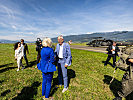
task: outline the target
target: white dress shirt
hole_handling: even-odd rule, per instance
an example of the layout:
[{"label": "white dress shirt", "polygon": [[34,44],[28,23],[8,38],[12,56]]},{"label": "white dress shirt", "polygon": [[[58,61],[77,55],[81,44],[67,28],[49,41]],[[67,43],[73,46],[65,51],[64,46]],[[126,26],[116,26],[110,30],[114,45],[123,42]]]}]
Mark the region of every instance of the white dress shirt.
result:
[{"label": "white dress shirt", "polygon": [[[111,48],[115,50],[115,46],[111,46],[113,47]],[[115,51],[112,51],[112,54],[115,54]]]},{"label": "white dress shirt", "polygon": [[61,58],[63,58],[63,45],[64,44],[60,45],[59,53],[58,57]]}]

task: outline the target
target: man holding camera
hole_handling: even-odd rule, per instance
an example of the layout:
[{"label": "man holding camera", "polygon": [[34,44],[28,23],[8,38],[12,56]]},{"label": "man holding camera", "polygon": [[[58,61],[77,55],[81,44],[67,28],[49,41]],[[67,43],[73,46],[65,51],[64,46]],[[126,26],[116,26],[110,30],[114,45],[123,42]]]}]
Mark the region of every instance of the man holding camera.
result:
[{"label": "man holding camera", "polygon": [[36,45],[36,51],[38,52],[37,57],[37,65],[39,63],[41,56],[40,52],[41,54],[42,45],[42,41],[40,40],[39,39],[36,43],[37,47]]},{"label": "man holding camera", "polygon": [[29,66],[28,61],[26,54],[26,51],[28,55],[29,53],[28,46],[25,42],[24,44],[24,39],[21,39],[21,48],[23,45],[24,49],[24,58],[26,62],[27,66]]}]

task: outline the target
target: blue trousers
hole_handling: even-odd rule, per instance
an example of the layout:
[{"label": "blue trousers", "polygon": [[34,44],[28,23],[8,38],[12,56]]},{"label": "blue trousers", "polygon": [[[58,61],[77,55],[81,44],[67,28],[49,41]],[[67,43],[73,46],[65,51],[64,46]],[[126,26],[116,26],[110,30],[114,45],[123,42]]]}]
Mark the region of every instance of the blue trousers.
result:
[{"label": "blue trousers", "polygon": [[52,80],[53,76],[53,72],[48,72],[50,73],[42,73],[43,78],[42,87],[42,96],[44,96],[45,94],[45,98],[49,98],[51,87]]},{"label": "blue trousers", "polygon": [[58,63],[58,84],[61,85],[62,85],[62,77],[63,75],[64,87],[65,88],[69,87],[68,86],[68,80],[67,73],[67,69],[64,65],[66,64],[64,63]]}]

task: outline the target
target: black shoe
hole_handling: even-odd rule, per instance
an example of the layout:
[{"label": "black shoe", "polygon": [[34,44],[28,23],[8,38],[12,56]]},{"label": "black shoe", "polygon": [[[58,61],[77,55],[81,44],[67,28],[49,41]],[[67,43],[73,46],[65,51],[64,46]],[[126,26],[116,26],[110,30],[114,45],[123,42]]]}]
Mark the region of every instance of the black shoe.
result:
[{"label": "black shoe", "polygon": [[122,97],[117,97],[112,100],[122,100]]},{"label": "black shoe", "polygon": [[113,65],[113,68],[115,68],[115,65]]}]

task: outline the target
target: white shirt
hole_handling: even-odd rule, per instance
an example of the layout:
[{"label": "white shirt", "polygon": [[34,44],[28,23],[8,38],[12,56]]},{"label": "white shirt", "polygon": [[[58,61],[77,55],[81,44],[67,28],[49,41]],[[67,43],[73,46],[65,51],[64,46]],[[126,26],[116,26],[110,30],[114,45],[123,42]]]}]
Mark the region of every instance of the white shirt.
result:
[{"label": "white shirt", "polygon": [[24,48],[23,47],[19,47],[19,49],[16,49],[15,52],[15,56],[17,59],[21,59],[24,55]]},{"label": "white shirt", "polygon": [[[115,50],[115,46],[111,46],[113,47],[111,48]],[[115,54],[115,51],[112,51],[112,54]]]},{"label": "white shirt", "polygon": [[60,45],[59,53],[58,57],[61,58],[63,58],[63,45],[64,44]]}]

